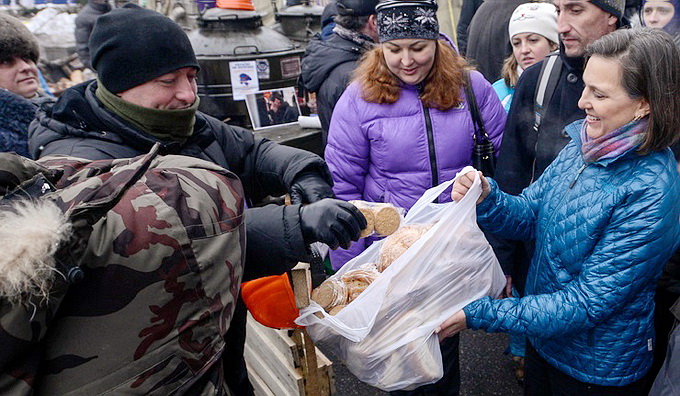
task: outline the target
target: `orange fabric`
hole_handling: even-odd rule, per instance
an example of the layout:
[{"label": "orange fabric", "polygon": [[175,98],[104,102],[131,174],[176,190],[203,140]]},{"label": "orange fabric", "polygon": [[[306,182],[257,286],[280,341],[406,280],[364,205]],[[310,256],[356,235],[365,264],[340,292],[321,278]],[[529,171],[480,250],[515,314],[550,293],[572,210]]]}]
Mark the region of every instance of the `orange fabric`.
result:
[{"label": "orange fabric", "polygon": [[256,320],[260,323],[268,327],[277,328],[304,328],[294,323],[294,321],[299,315],[299,311],[296,307],[294,293],[287,273],[280,275],[265,277],[242,283],[241,288],[242,297],[248,309]]},{"label": "orange fabric", "polygon": [[254,11],[255,9],[252,0],[216,0],[216,4],[218,8],[227,9],[241,10]]}]

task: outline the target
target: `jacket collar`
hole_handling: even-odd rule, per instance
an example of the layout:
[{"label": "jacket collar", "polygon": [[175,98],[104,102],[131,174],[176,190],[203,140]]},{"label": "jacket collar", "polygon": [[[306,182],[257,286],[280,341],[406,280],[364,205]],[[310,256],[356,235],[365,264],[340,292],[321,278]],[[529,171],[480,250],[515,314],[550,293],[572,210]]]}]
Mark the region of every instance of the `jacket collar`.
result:
[{"label": "jacket collar", "polygon": [[159,154],[177,154],[191,144],[197,144],[202,147],[205,142],[210,140],[206,117],[203,113],[197,112],[193,135],[184,145],[177,142],[163,142],[152,136],[132,127],[106,108],[98,99],[95,94],[98,83],[94,80],[68,89],[57,102],[48,113],[55,121],[68,125],[70,128],[64,128],[63,133],[67,133],[71,128],[75,128],[80,136],[92,134],[99,136],[105,136],[113,133],[117,138],[110,137],[111,140],[116,140],[141,152],[148,152],[155,143],[161,143]]},{"label": "jacket collar", "polygon": [[[580,157],[582,157],[581,148],[582,143],[580,135],[580,132],[582,125],[585,121],[585,119],[581,119],[576,121],[575,121],[565,127],[565,131],[572,139],[578,148]],[[610,164],[620,159],[629,157],[637,154],[634,152],[637,147],[623,153],[616,157],[604,159],[599,160],[592,163],[592,164],[601,166],[606,167]]]}]

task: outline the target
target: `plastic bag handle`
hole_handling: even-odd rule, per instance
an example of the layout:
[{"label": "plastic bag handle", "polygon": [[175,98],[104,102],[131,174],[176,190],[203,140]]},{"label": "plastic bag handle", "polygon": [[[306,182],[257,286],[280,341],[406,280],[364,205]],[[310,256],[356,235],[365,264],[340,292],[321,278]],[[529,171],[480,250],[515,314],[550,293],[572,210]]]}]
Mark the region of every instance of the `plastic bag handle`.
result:
[{"label": "plastic bag handle", "polygon": [[407,221],[414,217],[426,208],[461,176],[469,172],[475,172],[475,179],[472,186],[466,195],[466,196],[471,195],[475,196],[475,201],[482,195],[481,184],[481,180],[475,168],[471,166],[467,166],[460,170],[453,179],[443,182],[437,186],[429,189],[424,193],[412,207],[405,218]]}]

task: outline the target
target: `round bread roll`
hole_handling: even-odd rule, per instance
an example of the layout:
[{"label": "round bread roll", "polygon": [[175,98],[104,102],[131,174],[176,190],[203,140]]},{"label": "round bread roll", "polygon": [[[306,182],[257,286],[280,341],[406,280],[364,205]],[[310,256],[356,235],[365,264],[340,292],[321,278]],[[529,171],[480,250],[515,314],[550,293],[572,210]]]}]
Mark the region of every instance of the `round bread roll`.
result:
[{"label": "round bread roll", "polygon": [[431,225],[412,224],[401,227],[393,234],[387,238],[386,238],[381,247],[378,265],[377,264],[378,271],[382,272],[387,268],[400,256],[409,248],[423,235],[433,226]]},{"label": "round bread roll", "polygon": [[311,296],[312,300],[318,303],[322,308],[328,312],[334,307],[339,305],[343,305],[347,303],[348,290],[345,283],[335,279],[328,279],[311,292]]},{"label": "round bread roll", "polygon": [[382,236],[388,236],[393,234],[398,229],[401,224],[401,217],[397,209],[393,205],[382,203],[380,204],[375,204],[373,211],[375,219],[375,233]]},{"label": "round bread roll", "polygon": [[341,279],[346,285],[348,292],[347,302],[349,303],[355,300],[377,277],[379,273],[375,271],[359,269],[355,269],[349,271],[342,275]]},{"label": "round bread roll", "polygon": [[370,205],[364,201],[356,200],[347,201],[354,205],[364,216],[366,220],[367,225],[361,232],[359,236],[362,238],[372,235],[374,233],[375,217]]}]

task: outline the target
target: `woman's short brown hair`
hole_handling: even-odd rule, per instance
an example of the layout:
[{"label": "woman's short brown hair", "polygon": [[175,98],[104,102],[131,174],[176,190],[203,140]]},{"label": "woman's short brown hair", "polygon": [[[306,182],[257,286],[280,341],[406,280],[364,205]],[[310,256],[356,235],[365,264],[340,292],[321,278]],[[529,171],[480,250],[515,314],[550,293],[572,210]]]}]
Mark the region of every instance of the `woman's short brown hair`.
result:
[{"label": "woman's short brown hair", "polygon": [[680,138],[680,76],[680,53],[671,36],[661,29],[645,28],[636,29],[619,29],[600,38],[586,48],[586,58],[596,56],[616,60],[621,66],[622,73],[621,84],[631,98],[643,98],[649,103],[650,111],[645,139],[639,150],[640,154],[658,151],[670,146]]},{"label": "woman's short brown hair", "polygon": [[[446,42],[442,40],[436,40],[435,60],[431,70],[424,80],[424,88],[421,94],[421,100],[429,107],[444,111],[460,105],[462,100],[461,92],[464,82],[464,70],[470,68],[465,60]],[[362,87],[363,99],[372,103],[389,104],[394,103],[398,100],[402,87],[402,83],[388,68],[384,56],[382,47],[378,46],[364,55],[362,60],[354,75],[354,80],[359,82]]]}]

